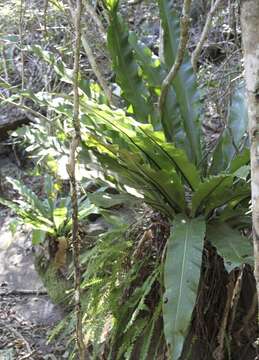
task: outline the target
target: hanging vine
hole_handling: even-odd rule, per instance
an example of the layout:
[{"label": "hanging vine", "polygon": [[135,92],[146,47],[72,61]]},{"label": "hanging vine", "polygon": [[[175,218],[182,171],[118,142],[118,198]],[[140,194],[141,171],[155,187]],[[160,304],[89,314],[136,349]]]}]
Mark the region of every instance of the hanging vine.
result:
[{"label": "hanging vine", "polygon": [[81,282],[81,272],[80,257],[81,241],[78,232],[78,208],[77,185],[75,170],[76,158],[76,151],[81,139],[80,129],[79,108],[79,89],[78,91],[79,73],[80,47],[81,43],[81,28],[80,24],[82,8],[82,0],[77,0],[76,4],[75,19],[74,25],[75,27],[74,61],[73,76],[73,92],[74,96],[73,115],[73,120],[74,132],[70,148],[70,155],[69,162],[67,166],[67,170],[70,179],[72,210],[72,222],[73,220],[72,233],[73,259],[74,269],[74,286],[75,302],[76,324],[76,340],[79,359],[84,360],[85,358],[85,347],[83,339],[82,321],[81,292],[80,286]]}]

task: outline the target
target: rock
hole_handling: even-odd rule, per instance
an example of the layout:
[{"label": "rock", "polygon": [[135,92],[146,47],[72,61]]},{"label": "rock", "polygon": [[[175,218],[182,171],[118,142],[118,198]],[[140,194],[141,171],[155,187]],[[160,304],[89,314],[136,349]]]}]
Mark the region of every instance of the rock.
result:
[{"label": "rock", "polygon": [[52,325],[56,323],[61,320],[63,316],[63,312],[59,306],[53,304],[50,299],[46,296],[41,296],[39,297],[31,297],[25,298],[25,297],[14,306],[14,310],[21,320],[26,321],[30,321],[36,324],[47,326],[48,325]]},{"label": "rock", "polygon": [[[52,325],[63,318],[63,314],[61,308],[52,302],[47,295],[36,295],[39,293],[44,293],[45,290],[42,282],[34,267],[34,260],[32,252],[27,252],[28,246],[31,248],[31,244],[30,229],[23,227],[18,227],[14,236],[9,229],[9,224],[12,219],[6,210],[1,210],[0,215],[0,297],[0,304],[6,294],[16,293],[15,298],[18,301],[12,300],[13,310],[20,319],[24,321],[30,321],[40,325]],[[2,359],[1,354],[0,359]]]},{"label": "rock", "polygon": [[13,236],[9,228],[9,225],[12,219],[8,214],[4,213],[4,218],[1,217],[0,226],[0,283],[7,282],[8,284],[8,291],[17,290],[33,290],[37,291],[42,289],[42,283],[34,267],[32,253],[28,254],[25,250],[28,243],[31,244],[31,240],[29,234],[24,232],[24,229],[18,228],[15,234]]}]

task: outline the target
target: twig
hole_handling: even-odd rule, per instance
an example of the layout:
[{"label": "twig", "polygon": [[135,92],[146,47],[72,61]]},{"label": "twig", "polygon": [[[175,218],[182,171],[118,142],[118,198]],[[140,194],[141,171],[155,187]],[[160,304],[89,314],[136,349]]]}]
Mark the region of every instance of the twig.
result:
[{"label": "twig", "polygon": [[183,61],[189,37],[189,30],[190,18],[189,13],[190,15],[191,0],[184,0],[182,15],[181,19],[180,34],[180,38],[176,56],[175,61],[171,69],[166,77],[163,81],[161,88],[161,94],[159,100],[159,108],[160,112],[162,114],[164,105],[170,85],[176,76],[179,69]]},{"label": "twig", "polygon": [[93,6],[87,0],[83,0],[84,4],[84,6],[87,12],[88,12],[92,19],[95,23],[96,24],[99,31],[101,35],[103,41],[104,40],[105,42],[106,38],[106,33],[104,27],[95,10]]},{"label": "twig", "polygon": [[97,64],[92,50],[88,43],[86,33],[83,33],[82,36],[82,44],[90,64],[93,71],[96,77],[106,96],[110,104],[112,104],[112,94],[106,81],[102,75]]},{"label": "twig", "polygon": [[[20,0],[20,8],[19,27],[19,36],[20,46],[21,64],[21,81],[22,79],[21,89],[24,90],[25,82],[24,65],[24,61],[23,42],[23,29],[24,11],[25,11],[24,8],[23,0]],[[22,97],[20,100],[21,104],[22,104],[23,101]]]},{"label": "twig", "polygon": [[29,115],[25,112],[31,113],[34,116],[38,118],[40,118],[45,121],[48,121],[49,123],[49,119],[40,113],[30,108],[25,105],[20,104],[16,103],[13,101],[9,100],[9,99],[4,97],[0,95],[0,100],[1,100],[5,103],[11,104],[12,105],[23,110],[24,110],[26,116]]},{"label": "twig", "polygon": [[35,354],[36,352],[36,350],[33,350],[32,352],[25,355],[20,358],[19,359],[19,360],[32,359],[31,356]]},{"label": "twig", "polygon": [[73,112],[73,119],[74,133],[70,148],[70,158],[67,167],[67,171],[70,179],[71,191],[72,215],[72,239],[73,253],[74,275],[75,306],[76,318],[76,338],[79,360],[85,360],[85,356],[86,350],[83,338],[82,319],[81,296],[81,273],[80,258],[81,240],[78,231],[78,208],[77,185],[75,173],[76,151],[81,139],[80,129],[79,108],[79,90],[78,86],[79,80],[79,66],[80,56],[81,34],[81,22],[82,0],[77,0],[76,4],[75,19],[74,23],[75,29],[75,40],[74,57],[73,80],[74,103]]},{"label": "twig", "polygon": [[[96,77],[108,100],[111,105],[112,103],[112,94],[106,81],[103,77],[95,60],[95,58],[92,50],[87,40],[87,34],[85,33],[81,33],[81,39],[83,47],[91,67]],[[69,7],[73,20],[75,17],[74,12],[71,0],[69,0]]]},{"label": "twig", "polygon": [[44,25],[43,24],[44,28],[44,36],[46,37],[48,36],[47,25],[47,15],[49,2],[48,0],[44,0],[44,13],[43,17]]},{"label": "twig", "polygon": [[200,56],[201,52],[211,26],[212,20],[212,18],[218,7],[221,1],[222,0],[216,0],[214,3],[214,0],[212,0],[211,3],[211,7],[206,19],[206,23],[205,24],[199,41],[195,49],[192,54],[192,58],[191,59],[193,68],[195,72],[197,72],[197,68],[198,60]]},{"label": "twig", "polygon": [[[4,81],[7,83],[9,83],[9,78],[8,69],[5,53],[5,49],[3,44],[3,46],[1,52],[3,63],[4,77]],[[5,91],[7,96],[10,96],[10,92],[9,89],[6,89]]]}]

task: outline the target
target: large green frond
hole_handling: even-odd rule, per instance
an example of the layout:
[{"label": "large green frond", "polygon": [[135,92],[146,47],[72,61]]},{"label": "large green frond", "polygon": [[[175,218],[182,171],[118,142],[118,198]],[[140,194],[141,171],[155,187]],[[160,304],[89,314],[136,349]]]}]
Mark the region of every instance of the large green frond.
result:
[{"label": "large green frond", "polygon": [[253,246],[251,241],[246,237],[242,236],[238,230],[232,228],[225,223],[221,222],[213,222],[207,226],[207,232],[206,234],[207,240],[211,242],[213,246],[215,246],[219,255],[221,255],[224,260],[225,266],[228,271],[232,271],[235,267],[239,267],[245,263],[253,265]]},{"label": "large green frond", "polygon": [[146,123],[151,122],[156,123],[153,106],[150,98],[150,94],[139,72],[139,67],[134,57],[133,49],[129,41],[129,32],[127,27],[120,16],[116,11],[111,13],[110,19],[110,23],[108,31],[108,46],[112,59],[113,65],[116,75],[118,84],[119,84],[122,90],[122,95],[126,100],[129,105],[132,105],[134,115],[135,115],[138,121]]},{"label": "large green frond", "polygon": [[[190,154],[191,158],[197,163],[199,163],[201,158],[200,133],[201,125],[201,110],[200,97],[195,75],[193,71],[189,56],[186,54],[185,58],[172,84],[175,90],[177,102],[179,106],[184,127],[189,143],[191,151]],[[170,70],[175,61],[178,47],[180,34],[179,17],[173,8],[174,0],[158,0],[163,29],[164,29],[164,59],[168,71]]]},{"label": "large green frond", "polygon": [[192,314],[196,300],[201,268],[203,245],[205,234],[205,221],[201,218],[189,219],[181,215],[177,215],[174,220],[171,230],[171,234],[168,240],[167,251],[164,272],[164,283],[165,289],[163,310],[164,326],[164,331],[166,339],[170,352],[170,359],[176,360],[180,357],[191,320]]}]

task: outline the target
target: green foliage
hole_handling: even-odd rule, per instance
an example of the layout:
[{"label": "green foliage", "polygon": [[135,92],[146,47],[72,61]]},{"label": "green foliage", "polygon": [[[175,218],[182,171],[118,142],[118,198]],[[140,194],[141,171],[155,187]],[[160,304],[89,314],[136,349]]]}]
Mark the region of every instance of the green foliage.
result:
[{"label": "green foliage", "polygon": [[57,60],[53,53],[49,51],[45,50],[43,50],[41,46],[37,45],[32,45],[34,46],[29,46],[27,49],[52,66],[56,73],[61,77],[61,81],[71,84],[73,83],[73,71],[66,66],[62,60]]},{"label": "green foliage", "polygon": [[[130,31],[129,37],[129,41],[134,50],[134,55],[138,64],[141,68],[143,78],[146,82],[146,85],[149,89],[154,98],[160,93],[160,89],[167,72],[165,66],[160,62],[159,58],[154,55],[149,48],[138,40],[136,34]],[[171,85],[165,103],[164,110],[160,117],[157,111],[157,118],[161,118],[161,124],[156,124],[158,129],[162,128],[164,131],[166,139],[174,143],[178,147],[186,148],[184,132],[182,128],[181,118],[178,105],[176,101],[176,97],[172,86]]]},{"label": "green foliage", "polygon": [[111,12],[113,12],[117,10],[119,4],[119,0],[103,0],[103,3],[104,5],[107,9],[108,10]]},{"label": "green foliage", "polygon": [[[228,124],[211,157],[209,176],[206,176],[201,159],[206,158],[201,149],[201,107],[200,94],[188,54],[169,90],[161,115],[155,105],[160,94],[162,82],[175,60],[179,39],[179,19],[173,9],[171,0],[158,0],[164,35],[164,64],[130,32],[118,12],[119,1],[109,0],[104,2],[109,14],[108,44],[117,81],[122,91],[122,109],[111,108],[92,98],[91,89],[80,87],[80,115],[82,140],[80,146],[80,165],[89,170],[94,169],[104,181],[118,190],[119,194],[113,195],[100,191],[80,200],[79,207],[79,220],[94,212],[124,203],[129,205],[144,202],[163,214],[172,225],[170,235],[154,258],[150,251],[143,251],[140,256],[135,256],[139,237],[129,232],[127,227],[119,217],[107,215],[107,219],[112,223],[113,229],[98,237],[91,248],[87,248],[82,254],[82,263],[85,269],[82,284],[85,334],[94,359],[100,359],[108,346],[108,359],[133,359],[137,351],[140,359],[147,359],[162,348],[161,344],[166,343],[172,360],[179,360],[187,336],[197,296],[205,237],[216,247],[229,270],[250,261],[251,247],[247,239],[241,236],[239,230],[249,226],[248,206],[247,201],[250,195],[247,170],[248,154],[242,143],[246,126],[246,108],[241,90],[236,91],[229,109]],[[52,180],[47,177],[45,187],[46,199],[42,200],[16,180],[9,180],[22,198],[10,202],[1,198],[1,203],[10,207],[26,222],[30,223],[34,229],[34,242],[43,241],[44,232],[56,236],[66,234],[72,227],[70,198],[58,198]],[[22,92],[24,96],[48,108],[57,130],[50,136],[43,133],[45,124],[39,123],[23,133],[25,140],[32,145],[28,151],[34,151],[55,174],[62,157],[68,158],[69,133],[72,128],[73,100],[71,95]],[[68,67],[49,53],[34,47],[33,51],[50,64],[66,83],[72,82]],[[162,333],[161,338],[155,338],[158,330]]]},{"label": "green foliage", "polygon": [[247,130],[248,118],[246,103],[245,90],[244,84],[243,84],[237,88],[231,100],[229,108],[228,116],[225,129],[222,134],[217,145],[215,150],[214,150],[212,163],[209,171],[213,174],[219,173],[217,172],[228,169],[231,163],[231,161],[235,159],[235,156],[239,154],[245,142],[244,136]]},{"label": "green foliage", "polygon": [[[167,147],[160,144],[152,134],[146,136],[145,132],[135,126],[131,126],[130,121],[126,129],[121,123],[121,115],[117,120],[113,112],[113,116],[107,119],[107,140],[104,133],[95,133],[95,136],[86,134],[84,140],[88,147],[99,158],[102,165],[107,167],[110,172],[115,175],[120,183],[135,188],[137,192],[141,194],[145,201],[162,210],[168,214],[173,213],[177,209],[184,209],[184,190],[179,177],[178,172],[184,176],[186,175],[185,170],[181,165],[185,163],[191,167],[184,154],[178,149],[174,151],[173,144]],[[118,135],[119,144],[116,146],[109,146],[108,140],[110,131]],[[189,172],[189,177],[187,180],[191,182],[195,179]],[[96,124],[96,130],[98,130],[99,120]]]},{"label": "green foliage", "polygon": [[[46,199],[42,200],[30,189],[21,182],[15,179],[7,178],[8,182],[12,185],[19,195],[15,200],[10,201],[0,197],[0,203],[8,207],[15,212],[20,219],[31,226],[33,230],[33,243],[35,244],[45,239],[45,235],[50,235],[56,238],[67,235],[72,227],[72,222],[71,218],[72,210],[70,197],[62,198],[58,197],[58,192],[55,188],[55,183],[50,176],[46,175],[45,180]],[[92,213],[99,213],[99,208],[92,204],[88,198],[81,198],[79,201],[79,220],[82,220]]]},{"label": "green foliage", "polygon": [[20,147],[25,149],[28,154],[36,163],[41,169],[45,169],[47,173],[51,173],[52,175],[61,179],[66,179],[67,175],[65,169],[65,165],[68,161],[69,153],[69,142],[68,135],[66,130],[67,126],[67,122],[56,115],[51,121],[47,122],[36,118],[34,123],[19,128],[14,132],[12,134],[13,139]]},{"label": "green foliage", "polygon": [[[201,155],[199,134],[200,114],[199,95],[194,74],[191,68],[191,64],[189,59],[186,54],[186,59],[169,91],[161,117],[157,112],[150,104],[150,89],[154,99],[159,94],[162,82],[165,77],[168,70],[172,65],[174,61],[179,40],[179,26],[176,14],[172,12],[170,1],[159,1],[161,17],[165,36],[165,64],[161,64],[159,60],[155,61],[150,51],[139,42],[134,34],[129,34],[128,30],[116,11],[112,10],[110,24],[108,34],[108,42],[113,62],[114,69],[125,98],[133,107],[132,111],[138,121],[152,123],[156,129],[163,128],[167,139],[182,147],[184,146],[190,159],[197,163],[201,160]],[[187,137],[185,138],[180,125],[183,125]],[[140,73],[138,66],[142,69]]]},{"label": "green foliage", "polygon": [[163,304],[164,331],[166,340],[169,347],[170,354],[170,358],[174,359],[178,359],[181,354],[185,338],[189,329],[193,309],[195,304],[200,276],[203,246],[206,228],[204,219],[200,218],[193,219],[189,219],[181,215],[177,215],[174,220],[171,231],[171,235],[168,240],[164,274],[164,280],[165,290]]},{"label": "green foliage", "polygon": [[[120,228],[117,234],[111,233],[101,237],[96,245],[85,256],[86,270],[82,287],[88,290],[84,302],[86,318],[85,323],[85,330],[93,349],[94,358],[98,358],[103,347],[104,334],[110,349],[110,359],[129,358],[133,355],[137,344],[141,343],[143,358],[149,352],[151,340],[159,318],[163,312],[164,333],[174,360],[180,356],[188,331],[197,294],[205,229],[204,220],[196,216],[203,216],[209,221],[225,216],[227,220],[230,213],[250,195],[247,183],[235,172],[231,174],[223,173],[214,177],[202,178],[197,168],[190,162],[184,150],[165,140],[165,134],[161,131],[155,131],[151,124],[141,124],[121,110],[116,110],[89,100],[85,94],[80,97],[82,142],[81,161],[87,160],[88,166],[93,166],[111,183],[126,194],[121,198],[113,197],[113,204],[120,200],[135,200],[144,201],[163,213],[174,222],[167,244],[167,255],[164,267],[164,277],[161,281],[161,265],[157,263],[144,279],[136,280],[142,266],[147,265],[134,260],[126,271],[124,267],[126,258],[130,258],[133,251],[133,244],[122,239],[125,229]],[[68,121],[72,121],[72,99],[68,96],[64,97],[52,95],[45,100],[49,108],[61,117],[66,116]],[[158,281],[160,287],[165,289],[164,299],[168,300],[159,311],[160,302],[156,301],[156,308],[151,311],[145,306],[153,287]],[[219,238],[217,244],[220,253],[228,258],[233,248],[232,241],[221,243]],[[106,205],[105,196],[93,196],[93,203]],[[244,160],[240,159],[236,165],[231,158],[232,169],[236,171]],[[235,258],[235,267],[239,259],[239,264],[249,260],[240,256]],[[127,301],[124,297],[125,290],[134,288]],[[118,303],[122,304],[118,313]],[[141,334],[147,334],[145,340]],[[152,318],[155,311],[156,319]],[[209,231],[206,236],[212,236]],[[217,241],[212,239],[214,245]],[[108,325],[109,331],[105,332]]]},{"label": "green foliage", "polygon": [[[184,61],[172,85],[176,94],[177,101],[180,109],[182,119],[182,123],[189,143],[186,145],[190,147],[189,157],[198,164],[201,159],[200,134],[201,128],[201,112],[200,95],[198,90],[195,76],[192,67],[189,56],[186,53]],[[158,2],[160,11],[160,15],[164,32],[164,55],[166,68],[169,70],[175,61],[180,36],[179,29],[179,19],[173,7],[173,0],[159,0]]]},{"label": "green foliage", "polygon": [[213,177],[208,177],[204,182],[200,184],[196,192],[194,192],[192,199],[192,214],[195,215],[198,211],[200,209],[206,207],[213,197],[219,199],[217,195],[222,195],[226,190],[229,187],[231,187],[233,181],[233,177],[229,175],[221,175]]},{"label": "green foliage", "polygon": [[[86,335],[93,347],[93,358],[99,358],[102,351],[102,344],[104,341],[109,342],[109,358],[114,359],[129,358],[134,350],[135,344],[142,336],[144,331],[149,331],[149,337],[152,337],[155,325],[161,315],[161,304],[156,305],[155,310],[150,308],[148,304],[152,296],[154,284],[159,280],[160,268],[153,260],[151,263],[151,257],[146,256],[141,259],[137,259],[133,262],[129,261],[132,256],[135,247],[134,243],[135,239],[131,237],[131,232],[127,231],[128,227],[121,223],[112,230],[100,236],[94,248],[88,250],[82,256],[82,263],[86,268],[83,278],[82,287],[85,291],[84,303],[83,304],[85,314],[84,327]],[[142,275],[147,264],[153,268],[149,275]],[[149,341],[143,344],[143,353],[147,353],[151,345]],[[153,324],[151,328],[148,325],[150,321]]]},{"label": "green foliage", "polygon": [[[143,196],[144,201],[163,212],[169,217],[174,219],[175,225],[172,229],[172,234],[168,241],[167,248],[167,259],[165,265],[165,275],[164,279],[165,295],[170,300],[163,307],[163,315],[166,339],[171,348],[173,359],[177,359],[180,355],[189,326],[196,299],[200,273],[203,245],[203,240],[205,236],[205,222],[195,215],[205,215],[210,222],[214,210],[216,219],[227,206],[231,208],[235,207],[249,195],[248,184],[234,174],[225,174],[201,180],[197,170],[188,160],[183,151],[166,142],[164,138],[160,132],[151,132],[151,126],[138,123],[121,112],[113,111],[111,115],[109,108],[97,105],[85,100],[82,105],[82,109],[87,113],[87,117],[82,117],[82,123],[85,127],[83,138],[84,145],[93,156],[95,166],[100,165],[99,169],[105,169],[114,181],[127,191],[125,184],[134,189]],[[192,203],[189,205],[185,195],[184,187],[187,187],[192,194]],[[190,210],[194,220],[187,217]],[[130,343],[125,340],[124,346],[130,347]],[[176,294],[181,294],[178,303]],[[228,252],[222,251],[222,255]]]},{"label": "green foliage", "polygon": [[212,223],[208,226],[207,233],[208,238],[211,242],[217,249],[218,253],[221,255],[224,260],[226,268],[229,272],[242,264],[247,263],[253,265],[253,250],[252,243],[246,237],[242,236],[237,230],[232,228],[225,223],[217,221]]},{"label": "green foliage", "polygon": [[149,92],[145,85],[139,72],[138,66],[134,58],[133,49],[128,39],[129,33],[127,28],[121,18],[116,12],[112,12],[108,34],[108,46],[112,57],[114,70],[116,71],[117,77],[117,81],[123,92],[124,97],[131,106],[132,104],[133,112],[139,121],[146,123],[152,119],[153,110]]}]

